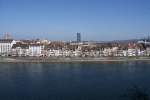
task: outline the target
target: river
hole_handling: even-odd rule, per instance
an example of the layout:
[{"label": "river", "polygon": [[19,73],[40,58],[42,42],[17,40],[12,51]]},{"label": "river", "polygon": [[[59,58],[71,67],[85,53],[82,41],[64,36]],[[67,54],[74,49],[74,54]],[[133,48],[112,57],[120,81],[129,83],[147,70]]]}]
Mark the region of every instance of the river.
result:
[{"label": "river", "polygon": [[0,63],[0,100],[129,100],[128,96],[123,96],[129,92],[129,89],[136,85],[148,93],[149,96],[150,92],[150,62],[105,62],[97,63],[99,62],[87,63],[82,63]]}]

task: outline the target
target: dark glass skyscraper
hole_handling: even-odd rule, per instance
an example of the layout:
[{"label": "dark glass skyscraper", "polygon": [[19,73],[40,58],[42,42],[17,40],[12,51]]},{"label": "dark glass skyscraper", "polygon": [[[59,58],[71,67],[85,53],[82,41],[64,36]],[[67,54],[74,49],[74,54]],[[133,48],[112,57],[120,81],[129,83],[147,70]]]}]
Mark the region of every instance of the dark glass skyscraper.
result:
[{"label": "dark glass skyscraper", "polygon": [[81,33],[77,33],[77,42],[81,42]]}]

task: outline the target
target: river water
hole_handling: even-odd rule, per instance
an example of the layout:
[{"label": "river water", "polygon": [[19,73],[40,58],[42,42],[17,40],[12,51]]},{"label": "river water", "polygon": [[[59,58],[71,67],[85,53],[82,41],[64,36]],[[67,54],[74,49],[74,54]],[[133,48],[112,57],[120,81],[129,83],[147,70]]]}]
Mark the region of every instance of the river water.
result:
[{"label": "river water", "polygon": [[149,96],[150,92],[150,62],[117,62],[113,63],[109,62],[110,63],[103,62],[105,63],[0,63],[0,100],[129,100],[128,96],[126,96],[131,88],[135,86],[139,87],[145,91]]}]

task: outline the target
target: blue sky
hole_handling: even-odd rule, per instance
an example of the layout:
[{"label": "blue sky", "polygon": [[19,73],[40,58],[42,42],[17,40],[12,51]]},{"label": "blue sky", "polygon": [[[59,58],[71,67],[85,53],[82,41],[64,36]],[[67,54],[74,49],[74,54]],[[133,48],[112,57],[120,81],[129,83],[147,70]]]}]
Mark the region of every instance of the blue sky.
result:
[{"label": "blue sky", "polygon": [[101,40],[99,41],[109,40],[137,38],[144,37],[150,33],[150,0],[0,0],[0,37],[6,32],[10,32],[15,38],[19,39],[36,38],[40,38],[54,40],[76,40],[76,32],[81,32],[82,36],[82,39],[87,40]]}]

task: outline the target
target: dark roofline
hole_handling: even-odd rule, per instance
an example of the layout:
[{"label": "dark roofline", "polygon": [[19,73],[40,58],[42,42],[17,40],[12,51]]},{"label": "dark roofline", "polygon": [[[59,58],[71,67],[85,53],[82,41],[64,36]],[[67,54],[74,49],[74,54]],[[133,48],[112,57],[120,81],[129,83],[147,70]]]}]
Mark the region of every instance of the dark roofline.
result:
[{"label": "dark roofline", "polygon": [[0,43],[11,43],[13,40],[14,39],[0,39]]},{"label": "dark roofline", "polygon": [[43,46],[43,44],[29,44],[29,46]]},{"label": "dark roofline", "polygon": [[23,49],[28,49],[29,47],[29,45],[27,44],[15,44],[11,47],[14,49],[18,47],[21,47]]}]

